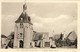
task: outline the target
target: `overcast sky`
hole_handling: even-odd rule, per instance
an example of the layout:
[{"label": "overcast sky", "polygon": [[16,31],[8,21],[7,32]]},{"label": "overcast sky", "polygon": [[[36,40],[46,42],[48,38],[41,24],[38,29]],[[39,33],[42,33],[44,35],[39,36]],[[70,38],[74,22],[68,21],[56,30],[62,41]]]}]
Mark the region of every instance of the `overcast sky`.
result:
[{"label": "overcast sky", "polygon": [[[61,33],[69,33],[71,31],[76,31],[77,29],[77,4],[75,3],[27,3],[27,12],[28,14],[31,18],[33,24],[33,28],[35,31],[42,32],[50,32],[50,35],[52,35],[53,31],[55,35],[56,34],[63,32]],[[2,29],[2,34],[9,35],[10,33],[10,32],[14,31],[14,27],[15,21],[20,15],[22,13],[23,9],[22,10],[23,3],[2,3],[2,26],[1,24],[2,28],[1,31]]]}]

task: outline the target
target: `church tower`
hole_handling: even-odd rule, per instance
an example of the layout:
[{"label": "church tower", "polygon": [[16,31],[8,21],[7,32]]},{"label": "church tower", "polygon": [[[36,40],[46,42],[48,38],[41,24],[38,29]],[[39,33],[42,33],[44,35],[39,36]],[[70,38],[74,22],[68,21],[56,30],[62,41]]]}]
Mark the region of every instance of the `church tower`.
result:
[{"label": "church tower", "polygon": [[31,22],[31,20],[30,15],[29,17],[26,11],[27,10],[27,6],[25,2],[23,5],[23,11],[19,17],[15,22],[15,28],[14,41],[14,48],[30,48],[31,46],[32,37],[33,33],[33,29],[32,25],[33,25]]}]

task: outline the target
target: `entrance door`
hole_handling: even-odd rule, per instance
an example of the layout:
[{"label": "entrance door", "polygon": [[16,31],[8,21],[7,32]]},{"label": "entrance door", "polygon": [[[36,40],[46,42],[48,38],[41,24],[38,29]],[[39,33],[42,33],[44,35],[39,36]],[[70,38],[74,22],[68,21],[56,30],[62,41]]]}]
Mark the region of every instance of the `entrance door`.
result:
[{"label": "entrance door", "polygon": [[24,44],[22,40],[20,40],[19,43],[19,48],[23,48],[23,44]]}]

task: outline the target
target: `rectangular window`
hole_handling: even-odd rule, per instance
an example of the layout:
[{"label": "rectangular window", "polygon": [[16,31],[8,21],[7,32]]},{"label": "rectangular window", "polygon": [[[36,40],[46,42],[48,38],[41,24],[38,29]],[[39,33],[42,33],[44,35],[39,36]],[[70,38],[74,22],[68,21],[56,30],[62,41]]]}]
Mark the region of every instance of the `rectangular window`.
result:
[{"label": "rectangular window", "polygon": [[23,28],[23,23],[20,23],[20,28]]},{"label": "rectangular window", "polygon": [[22,33],[20,33],[20,37],[22,37]]}]

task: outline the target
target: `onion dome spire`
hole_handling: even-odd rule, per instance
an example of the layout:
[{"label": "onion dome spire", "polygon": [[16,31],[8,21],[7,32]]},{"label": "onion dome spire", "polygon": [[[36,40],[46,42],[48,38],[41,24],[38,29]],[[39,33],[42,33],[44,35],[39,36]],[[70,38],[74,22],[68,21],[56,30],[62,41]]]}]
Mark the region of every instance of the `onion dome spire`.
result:
[{"label": "onion dome spire", "polygon": [[26,0],[25,1],[25,2],[23,6],[23,11],[25,11],[27,9]]},{"label": "onion dome spire", "polygon": [[29,17],[26,11],[27,9],[26,0],[25,1],[23,5],[23,11],[19,17],[15,22],[16,23],[27,23],[32,24],[31,21],[30,15]]}]

